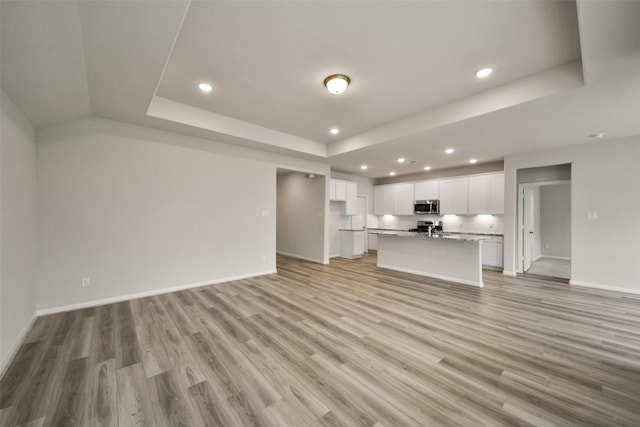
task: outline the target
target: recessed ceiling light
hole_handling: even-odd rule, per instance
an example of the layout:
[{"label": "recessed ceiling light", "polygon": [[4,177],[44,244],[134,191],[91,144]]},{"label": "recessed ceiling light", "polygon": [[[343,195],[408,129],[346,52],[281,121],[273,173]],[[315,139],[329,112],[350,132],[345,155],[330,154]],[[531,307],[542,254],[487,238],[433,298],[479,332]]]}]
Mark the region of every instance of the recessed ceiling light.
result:
[{"label": "recessed ceiling light", "polygon": [[603,133],[597,133],[595,134],[589,135],[589,137],[596,138],[602,138],[606,135]]},{"label": "recessed ceiling light", "polygon": [[492,74],[493,70],[494,69],[490,68],[486,67],[488,68],[483,68],[477,71],[476,70],[475,76],[479,78],[485,78]]},{"label": "recessed ceiling light", "polygon": [[339,129],[336,128],[332,128],[330,131],[331,134],[335,135],[339,133]]},{"label": "recessed ceiling light", "polygon": [[453,148],[449,148],[445,150],[445,153],[450,154],[454,152],[455,150]]},{"label": "recessed ceiling light", "polygon": [[198,84],[199,89],[204,92],[211,92],[212,90],[213,89],[211,84],[204,82],[202,82]]},{"label": "recessed ceiling light", "polygon": [[398,158],[397,161],[399,163],[404,163],[405,161],[405,159],[403,158]]},{"label": "recessed ceiling light", "polygon": [[363,170],[365,170],[369,167],[366,165],[361,165],[361,167],[359,167]]},{"label": "recessed ceiling light", "polygon": [[389,175],[391,176],[395,176],[396,173],[394,172],[390,172]]},{"label": "recessed ceiling light", "polygon": [[327,77],[324,81],[324,85],[326,86],[330,93],[335,94],[340,94],[344,92],[350,83],[350,79],[348,76],[341,74],[335,74]]},{"label": "recessed ceiling light", "polygon": [[477,163],[477,159],[471,159],[470,158],[469,163],[473,164]]},{"label": "recessed ceiling light", "polygon": [[425,165],[424,170],[427,171],[431,170],[431,167],[430,166],[426,166]]}]

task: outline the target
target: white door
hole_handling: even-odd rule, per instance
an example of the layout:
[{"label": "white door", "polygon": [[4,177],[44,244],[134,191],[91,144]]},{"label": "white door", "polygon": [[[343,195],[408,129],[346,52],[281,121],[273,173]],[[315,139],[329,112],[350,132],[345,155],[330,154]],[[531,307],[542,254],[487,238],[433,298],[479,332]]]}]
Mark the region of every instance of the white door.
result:
[{"label": "white door", "polygon": [[[357,196],[357,207],[356,214],[352,218],[352,230],[361,229],[365,230],[366,228],[368,204],[368,198],[364,196]],[[364,239],[364,252],[368,251],[368,239]]]},{"label": "white door", "polygon": [[531,188],[525,187],[524,191],[523,210],[523,234],[522,238],[523,246],[523,271],[525,272],[530,269],[531,265],[535,235],[534,234],[535,215],[534,194]]}]

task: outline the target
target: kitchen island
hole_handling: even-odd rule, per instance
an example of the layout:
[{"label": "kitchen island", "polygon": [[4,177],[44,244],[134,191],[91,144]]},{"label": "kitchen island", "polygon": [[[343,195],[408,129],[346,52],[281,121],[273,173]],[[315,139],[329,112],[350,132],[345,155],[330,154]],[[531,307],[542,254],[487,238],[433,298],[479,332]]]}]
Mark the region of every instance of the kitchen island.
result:
[{"label": "kitchen island", "polygon": [[383,268],[455,282],[479,287],[483,287],[482,274],[482,242],[484,238],[480,236],[464,236],[449,234],[443,234],[431,235],[424,233],[397,231],[380,231],[375,232],[378,236],[377,266]]}]

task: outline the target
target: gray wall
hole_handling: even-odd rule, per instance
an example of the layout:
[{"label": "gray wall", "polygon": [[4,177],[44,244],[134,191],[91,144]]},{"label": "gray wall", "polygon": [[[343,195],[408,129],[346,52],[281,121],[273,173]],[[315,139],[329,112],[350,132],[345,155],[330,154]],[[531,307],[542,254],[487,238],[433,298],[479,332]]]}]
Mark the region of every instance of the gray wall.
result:
[{"label": "gray wall", "polygon": [[542,256],[547,256],[565,258],[570,258],[571,242],[570,236],[571,222],[571,187],[569,183],[564,184],[548,185],[540,187],[541,252]]},{"label": "gray wall", "polygon": [[321,263],[329,262],[325,257],[325,209],[328,202],[326,195],[326,177],[317,175],[312,179],[307,178],[305,174],[295,172],[277,176],[277,252]]},{"label": "gray wall", "polygon": [[[219,144],[101,119],[86,119],[47,129],[38,137],[38,156],[39,244],[37,307],[43,312],[165,291],[178,287],[221,281],[275,271],[276,167],[268,163],[228,154],[228,149]],[[91,277],[91,287],[80,288],[81,277]]]},{"label": "gray wall", "polygon": [[0,100],[1,119],[0,128],[0,248],[0,372],[4,369],[13,353],[30,326],[36,312],[35,277],[37,240],[36,147],[34,130],[23,115],[3,91]]},{"label": "gray wall", "polygon": [[[640,209],[640,191],[637,184],[640,180],[640,169],[637,164],[640,154],[640,136],[591,142],[556,149],[510,155],[505,158],[505,234],[504,238],[505,260],[505,274],[513,274],[516,270],[517,196],[517,173],[518,169],[571,163],[571,284],[621,290],[640,293],[640,264],[638,260],[640,252],[640,224],[637,220],[637,213]],[[598,212],[598,220],[587,220],[586,212]],[[605,230],[596,235],[595,230]]]}]

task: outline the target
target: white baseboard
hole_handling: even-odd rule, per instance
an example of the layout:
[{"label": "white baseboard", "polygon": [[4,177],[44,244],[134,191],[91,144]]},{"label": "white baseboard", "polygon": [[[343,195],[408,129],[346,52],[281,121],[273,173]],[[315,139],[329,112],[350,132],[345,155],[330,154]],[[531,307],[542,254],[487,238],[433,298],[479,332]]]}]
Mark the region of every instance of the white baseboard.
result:
[{"label": "white baseboard", "polygon": [[503,270],[503,275],[513,277],[517,277],[517,273],[512,271]]},{"label": "white baseboard", "polygon": [[411,269],[401,268],[393,266],[389,266],[382,264],[378,264],[377,267],[397,271],[413,274],[425,277],[429,277],[437,279],[442,280],[464,284],[482,288],[483,284],[482,282],[478,283],[473,281],[446,276],[433,274],[426,274],[423,272]]},{"label": "white baseboard", "polygon": [[80,303],[57,307],[41,309],[36,312],[38,316],[46,315],[86,308],[98,306],[147,297],[200,287],[204,286],[217,284],[259,276],[278,273],[276,269],[265,271],[216,279],[178,286],[153,290],[130,294],[98,300],[94,300]]},{"label": "white baseboard", "polygon": [[29,319],[20,332],[2,360],[0,360],[0,379],[4,376],[6,368],[9,366],[23,342],[26,337],[35,323],[38,317],[35,311],[30,319]]},{"label": "white baseboard", "polygon": [[324,262],[323,260],[320,260],[312,258],[284,252],[278,251],[275,253],[286,256],[300,259],[316,263],[323,264],[328,264],[328,262]]},{"label": "white baseboard", "polygon": [[569,282],[570,285],[575,286],[591,288],[599,289],[603,290],[620,292],[634,294],[640,294],[640,289],[636,289],[621,287],[617,287],[605,285],[583,282],[571,280]]},{"label": "white baseboard", "polygon": [[541,255],[542,258],[547,258],[554,259],[565,260],[570,261],[572,259],[569,257],[554,256],[548,255]]}]

